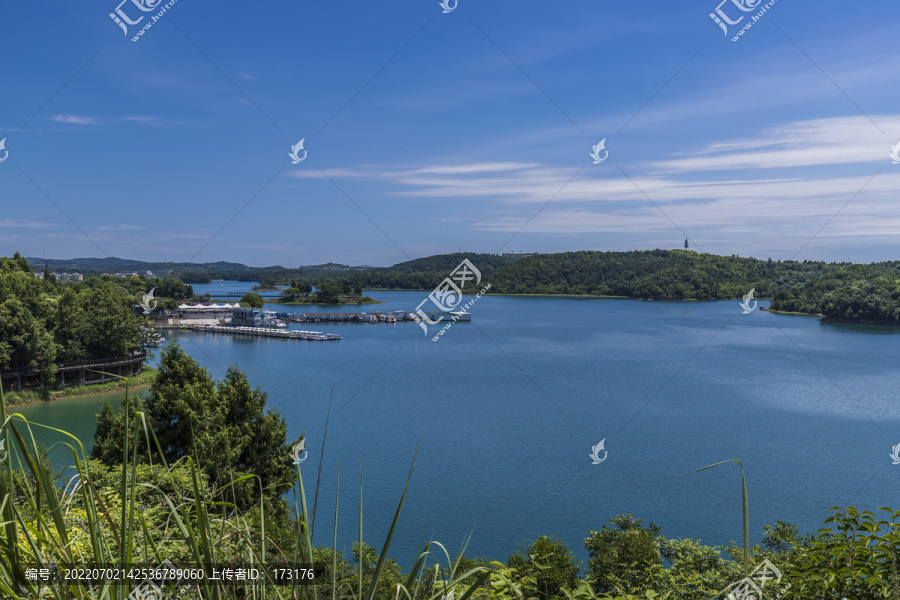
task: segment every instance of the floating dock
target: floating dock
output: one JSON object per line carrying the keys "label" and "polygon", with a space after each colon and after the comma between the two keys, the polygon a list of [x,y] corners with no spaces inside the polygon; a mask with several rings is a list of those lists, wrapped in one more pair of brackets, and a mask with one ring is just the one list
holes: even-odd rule
{"label": "floating dock", "polygon": [[271,337],[285,339],[294,339],[314,341],[327,341],[340,340],[343,338],[339,335],[310,331],[294,331],[279,329],[260,327],[194,325],[191,330],[205,332],[224,333],[236,335],[247,335],[263,337]]}
{"label": "floating dock", "polygon": [[[401,311],[387,313],[383,312],[359,313],[342,312],[338,313],[276,313],[276,316],[280,319],[297,323],[324,322],[381,323],[415,322],[415,314]],[[447,312],[433,311],[428,314],[430,318],[435,319],[442,317],[450,318],[457,317],[457,321],[471,321],[471,314],[467,312]]]}

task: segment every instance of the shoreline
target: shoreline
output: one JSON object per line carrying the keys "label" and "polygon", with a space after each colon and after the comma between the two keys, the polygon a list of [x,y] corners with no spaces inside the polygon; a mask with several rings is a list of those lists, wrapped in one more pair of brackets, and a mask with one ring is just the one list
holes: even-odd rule
{"label": "shoreline", "polygon": [[265,304],[274,304],[292,306],[354,306],[374,304],[383,304],[387,302],[374,300],[350,303],[328,303],[306,302],[289,302],[273,300],[274,301],[266,301]]}
{"label": "shoreline", "polygon": [[[114,382],[108,382],[96,385],[96,389],[89,389],[95,386],[70,386],[71,393],[67,392],[65,388],[51,391],[46,398],[39,396],[39,392],[28,390],[24,391],[25,396],[20,396],[22,392],[10,391],[4,391],[4,396],[8,410],[14,407],[45,403],[58,402],[70,399],[94,397],[112,393],[125,392],[125,382],[118,380]],[[145,366],[142,373],[135,377],[129,378],[129,391],[133,392],[148,389],[157,373],[156,368]]]}
{"label": "shoreline", "polygon": [[770,312],[775,314],[790,315],[798,316],[821,317],[824,321],[825,315],[818,313],[808,313],[792,311],[785,311],[773,309],[765,307],[761,307],[759,311],[763,311]]}
{"label": "shoreline", "polygon": [[900,325],[900,323],[892,321],[866,320],[858,319],[849,319],[837,317],[826,317],[822,318],[822,322],[829,323],[859,325],[882,326],[896,327]]}
{"label": "shoreline", "polygon": [[857,319],[851,319],[839,317],[830,317],[820,313],[815,314],[789,311],[776,310],[769,308],[760,308],[760,310],[777,314],[796,316],[818,317],[822,323],[860,325],[883,327],[896,327],[900,326],[900,322],[875,320]]}

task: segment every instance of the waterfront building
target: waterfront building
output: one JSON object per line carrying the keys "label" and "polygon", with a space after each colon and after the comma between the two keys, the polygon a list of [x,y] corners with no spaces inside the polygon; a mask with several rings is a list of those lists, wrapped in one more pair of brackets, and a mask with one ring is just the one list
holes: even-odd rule
{"label": "waterfront building", "polygon": [[273,311],[260,308],[235,308],[232,312],[232,316],[231,325],[235,326],[252,327],[269,327],[282,328],[287,327],[287,324],[277,318]]}

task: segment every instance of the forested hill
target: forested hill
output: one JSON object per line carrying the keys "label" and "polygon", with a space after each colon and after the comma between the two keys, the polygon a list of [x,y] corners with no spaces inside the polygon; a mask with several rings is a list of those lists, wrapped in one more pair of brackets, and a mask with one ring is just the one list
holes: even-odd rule
{"label": "forested hill", "polygon": [[680,250],[654,250],[646,251],[609,252],[587,251],[536,255],[519,258],[500,257],[491,255],[457,254],[432,257],[383,269],[346,274],[338,279],[342,282],[367,288],[410,289],[430,289],[439,283],[464,258],[471,260],[490,284],[492,293],[520,294],[603,295],[650,299],[685,299],[740,298],[752,288],[756,288],[756,297],[771,297],[778,290],[800,284],[834,270],[839,265],[820,262],[777,261],[712,255]]}
{"label": "forested hill", "polygon": [[855,265],[843,266],[792,288],[779,290],[775,295],[770,308],[777,310],[826,315],[826,320],[900,325],[900,275],[897,262],[874,265]]}
{"label": "forested hill", "polygon": [[757,297],[769,297],[779,288],[805,282],[835,267],[822,262],[766,261],[758,259],[712,255],[679,250],[655,250],[624,252],[577,252],[534,256],[522,259],[491,274],[492,293],[582,294],[624,296],[636,298],[673,299],[739,298],[755,287]]}
{"label": "forested hill", "polygon": [[490,272],[511,264],[522,258],[489,254],[462,253],[455,253],[451,254],[438,255],[406,261],[383,269],[385,273],[443,273],[448,274],[454,269],[466,258],[473,263],[482,273]]}

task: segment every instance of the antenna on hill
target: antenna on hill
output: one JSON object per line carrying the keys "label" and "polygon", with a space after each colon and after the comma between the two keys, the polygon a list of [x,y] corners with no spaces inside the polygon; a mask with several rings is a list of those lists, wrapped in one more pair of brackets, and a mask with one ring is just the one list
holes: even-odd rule
{"label": "antenna on hill", "polygon": [[689,247],[688,239],[687,238],[685,239],[684,248],[686,249],[690,248]]}

